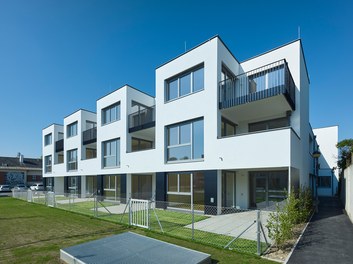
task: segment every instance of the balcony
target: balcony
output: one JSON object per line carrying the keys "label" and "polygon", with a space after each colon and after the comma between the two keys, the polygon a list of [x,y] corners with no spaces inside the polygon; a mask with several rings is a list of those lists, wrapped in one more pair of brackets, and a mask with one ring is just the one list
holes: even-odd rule
{"label": "balcony", "polygon": [[62,139],[55,142],[55,152],[60,152],[64,150],[64,139]]}
{"label": "balcony", "polygon": [[83,145],[92,144],[90,143],[95,143],[97,140],[97,128],[95,127],[92,128],[82,132],[82,139]]}
{"label": "balcony", "polygon": [[135,132],[144,129],[150,128],[155,126],[155,108],[155,106],[151,107],[140,109],[140,110],[129,115],[129,133]]}
{"label": "balcony", "polygon": [[281,60],[267,65],[237,76],[233,79],[228,79],[219,83],[219,109],[224,109],[256,101],[281,95],[285,97],[292,110],[295,110],[295,85],[287,64],[286,60]]}

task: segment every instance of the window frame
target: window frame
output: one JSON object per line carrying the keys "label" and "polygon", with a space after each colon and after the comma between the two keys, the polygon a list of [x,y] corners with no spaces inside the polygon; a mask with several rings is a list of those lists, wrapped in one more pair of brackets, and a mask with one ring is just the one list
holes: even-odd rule
{"label": "window frame", "polygon": [[49,155],[45,156],[45,173],[51,173],[52,171],[52,155]]}
{"label": "window frame", "polygon": [[[78,121],[74,121],[76,122],[73,122],[67,125],[67,138],[70,138],[78,135]],[[76,129],[71,129],[74,128]]]}
{"label": "window frame", "polygon": [[[153,149],[153,141],[148,140],[140,138],[135,137],[131,137],[131,152],[135,152],[142,151],[146,150]],[[141,143],[144,142],[150,144],[151,146],[152,147],[148,148],[141,149]],[[133,150],[133,145],[132,143],[134,140],[137,141],[138,145],[138,149],[137,150]]]}
{"label": "window frame", "polygon": [[52,144],[52,133],[49,133],[45,135],[44,140],[44,146],[47,146]]}
{"label": "window frame", "polygon": [[[77,171],[78,169],[78,149],[76,148],[77,149],[72,149],[67,151],[67,171]],[[75,164],[75,168],[74,169],[70,169],[70,165],[72,164]],[[75,157],[70,155],[73,153],[76,153],[75,158],[76,159],[72,159],[72,157]]]}
{"label": "window frame", "polygon": [[[332,183],[332,176],[318,176],[318,188],[320,188],[331,189]],[[329,179],[327,182],[323,181],[324,178]],[[324,183],[329,183],[326,185],[322,184]]]}
{"label": "window frame", "polygon": [[[221,117],[221,138],[228,137],[236,135],[236,130],[237,124],[231,121],[224,117]],[[227,127],[225,126],[229,126],[233,128],[234,128],[234,134],[228,135],[227,135],[226,131],[227,133]],[[222,128],[222,124],[224,124],[223,130]]]}
{"label": "window frame", "polygon": [[[193,178],[193,174],[191,173],[175,173],[171,172],[173,173],[167,173],[167,194],[176,195],[182,195],[191,196],[192,192],[193,185],[192,182]],[[180,189],[181,189],[180,184],[180,175],[189,175],[189,183],[190,191],[188,192],[181,192]],[[177,177],[177,190],[175,191],[169,191],[169,176],[172,175],[176,175]]]}
{"label": "window frame", "polygon": [[[102,169],[116,168],[121,166],[120,165],[121,161],[120,160],[121,156],[120,145],[120,138],[114,138],[116,139],[107,140],[102,142],[102,161],[101,165]],[[116,151],[115,155],[111,155],[111,145],[110,148],[110,155],[105,155],[107,144],[111,144],[115,142],[116,146],[115,145]],[[111,166],[105,166],[107,158],[111,158],[109,157],[115,157],[115,165]]]}
{"label": "window frame", "polygon": [[[115,103],[114,103],[106,107],[101,110],[101,126],[107,125],[118,121],[121,119],[121,105],[120,101]],[[116,108],[116,119],[112,120],[112,116],[111,113],[113,108]],[[106,119],[107,113],[109,110],[109,119],[107,122]]]}
{"label": "window frame", "polygon": [[[164,98],[166,104],[167,103],[184,97],[204,90],[205,88],[205,70],[204,63],[202,63],[180,73],[165,80],[165,94]],[[194,81],[195,77],[194,76],[197,71],[201,70],[202,69],[203,71],[203,88],[201,89],[195,90],[195,86],[196,86]],[[181,89],[182,91],[181,83],[181,79],[186,77],[190,75],[190,80],[189,82],[190,88],[189,92],[186,93],[181,95]],[[177,93],[176,97],[172,98],[170,98],[170,84],[174,82],[177,81]]]}
{"label": "window frame", "polygon": [[[166,155],[165,159],[167,164],[172,163],[188,162],[197,161],[203,161],[204,159],[204,124],[204,118],[202,118],[204,117],[198,118],[166,126],[166,140],[165,145]],[[195,158],[195,144],[194,140],[195,126],[194,124],[199,121],[202,121],[203,131],[203,144],[202,146],[203,150],[202,157],[200,158]],[[188,151],[190,156],[191,157],[187,159],[183,159],[169,160],[169,153],[170,149],[173,149],[183,147],[188,147],[186,146],[190,146],[190,150]],[[189,142],[183,143],[181,143],[181,127],[188,124],[190,125],[190,127]],[[170,145],[170,134],[169,132],[171,128],[177,128],[177,143],[172,143],[174,144]]]}

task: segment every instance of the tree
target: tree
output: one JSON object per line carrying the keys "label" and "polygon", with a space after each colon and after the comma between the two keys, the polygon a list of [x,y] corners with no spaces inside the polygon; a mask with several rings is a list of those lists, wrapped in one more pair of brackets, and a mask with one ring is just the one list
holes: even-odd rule
{"label": "tree", "polygon": [[343,170],[350,165],[353,149],[353,139],[345,139],[337,143],[337,145],[336,145],[339,151],[339,158],[337,164],[339,168]]}

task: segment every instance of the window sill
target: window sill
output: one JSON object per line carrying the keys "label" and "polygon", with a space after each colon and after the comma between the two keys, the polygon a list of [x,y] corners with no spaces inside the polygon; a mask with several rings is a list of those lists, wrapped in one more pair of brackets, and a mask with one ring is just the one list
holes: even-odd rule
{"label": "window sill", "polygon": [[199,159],[187,160],[180,160],[172,161],[168,161],[164,164],[172,164],[187,163],[198,162],[202,162],[204,161],[204,157],[203,159]]}
{"label": "window sill", "polygon": [[103,124],[102,122],[101,127],[103,127],[116,122],[120,121],[122,119],[117,119],[119,120],[116,120],[109,122]]}

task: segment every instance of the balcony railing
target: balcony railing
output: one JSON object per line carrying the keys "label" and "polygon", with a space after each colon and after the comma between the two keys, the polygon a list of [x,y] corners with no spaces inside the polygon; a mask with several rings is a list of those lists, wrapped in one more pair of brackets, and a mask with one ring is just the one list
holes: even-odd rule
{"label": "balcony railing", "polygon": [[154,107],[145,108],[138,111],[129,115],[129,133],[144,129],[150,128],[155,126],[155,107],[153,106]]}
{"label": "balcony railing", "polygon": [[97,141],[97,128],[95,127],[90,129],[89,129],[82,132],[82,139],[83,145],[89,144],[93,143]]}
{"label": "balcony railing", "polygon": [[233,79],[228,79],[219,83],[219,108],[222,109],[231,107],[267,98],[282,94],[287,100],[293,110],[295,110],[295,85],[287,64],[286,60],[282,60],[275,62],[259,68],[237,76]]}
{"label": "balcony railing", "polygon": [[55,150],[56,152],[60,152],[63,151],[64,147],[64,139],[62,139],[55,142]]}

